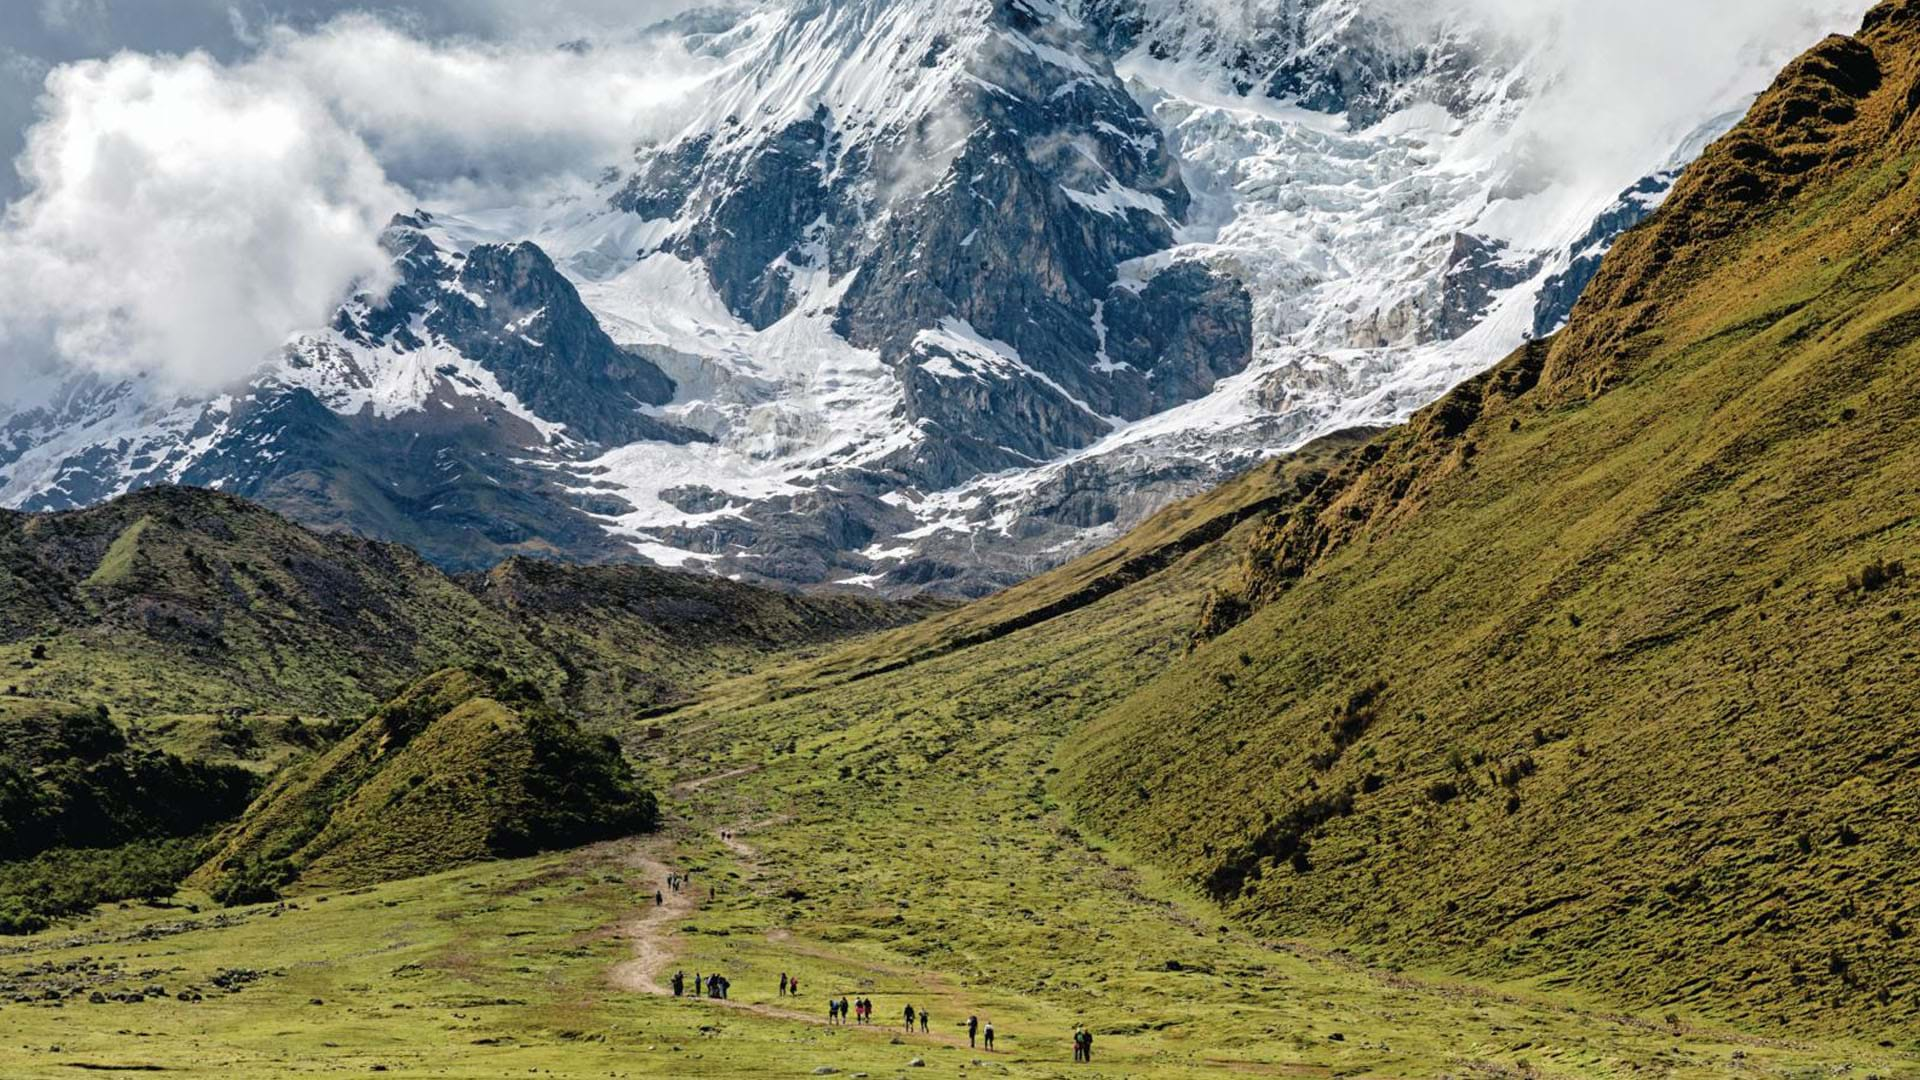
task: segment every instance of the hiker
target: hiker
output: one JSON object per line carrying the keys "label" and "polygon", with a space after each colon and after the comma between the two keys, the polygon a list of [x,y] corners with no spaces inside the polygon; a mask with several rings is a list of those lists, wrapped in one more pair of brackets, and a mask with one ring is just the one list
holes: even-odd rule
{"label": "hiker", "polygon": [[693,996],[697,998],[705,995],[705,984],[702,975],[696,971],[693,984]]}
{"label": "hiker", "polygon": [[909,1004],[904,1008],[905,1028],[908,1033],[912,1033],[915,1021],[915,1009]]}
{"label": "hiker", "polygon": [[834,1026],[837,1022],[839,1007],[838,1001],[834,999],[830,999],[828,1003],[829,1009],[829,1024]]}
{"label": "hiker", "polygon": [[925,1007],[922,1007],[919,1013],[920,1032],[924,1034],[929,1032],[930,1020],[930,1016]]}
{"label": "hiker", "polygon": [[662,906],[664,903],[664,898],[662,892],[656,889],[655,900],[656,898],[656,907]]}
{"label": "hiker", "polygon": [[792,996],[799,996],[800,991],[799,988],[800,984],[797,976],[790,980],[790,992]]}
{"label": "hiker", "polygon": [[683,996],[685,982],[684,971],[679,971],[675,973],[671,982],[673,994],[676,998]]}
{"label": "hiker", "polygon": [[970,1048],[975,1048],[977,1045],[977,1036],[979,1029],[979,1022],[978,1017],[974,1015],[970,1015],[967,1022],[967,1030]]}
{"label": "hiker", "polygon": [[1073,1050],[1073,1063],[1083,1063],[1083,1037],[1084,1033],[1081,1027],[1076,1026],[1071,1033],[1071,1038]]}
{"label": "hiker", "polygon": [[994,1029],[990,1019],[985,1022],[983,1032],[984,1049],[990,1052],[994,1050],[994,1044],[995,1038]]}
{"label": "hiker", "polygon": [[779,993],[782,997],[787,995],[789,981],[786,972],[781,972],[779,980]]}
{"label": "hiker", "polygon": [[1081,1034],[1081,1060],[1090,1064],[1093,1044],[1093,1034],[1090,1029],[1083,1028]]}

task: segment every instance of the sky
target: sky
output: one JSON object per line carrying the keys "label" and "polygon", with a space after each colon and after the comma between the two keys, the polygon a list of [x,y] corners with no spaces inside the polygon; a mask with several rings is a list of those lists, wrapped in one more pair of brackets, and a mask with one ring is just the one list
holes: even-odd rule
{"label": "sky", "polygon": [[[0,402],[39,373],[77,369],[205,388],[241,377],[296,330],[322,325],[351,289],[379,288],[389,270],[376,238],[394,211],[437,202],[506,204],[595,176],[644,141],[668,136],[714,62],[634,31],[699,0],[0,0],[0,162],[0,259]],[[1525,114],[1530,146],[1552,170],[1585,170],[1623,187],[1651,147],[1673,147],[1711,102],[1737,103],[1823,32],[1854,29],[1869,0],[1359,0],[1411,21],[1471,17],[1531,47],[1540,101]],[[1185,0],[1228,15],[1296,0]]]}
{"label": "sky", "polygon": [[[425,40],[464,35],[491,42],[531,38],[555,41],[633,22],[637,11],[648,17],[664,16],[693,5],[689,0],[199,0],[0,0],[0,161],[12,162],[24,146],[25,130],[33,118],[42,83],[52,65],[130,50],[149,53],[205,52],[217,61],[228,62],[255,52],[266,29],[276,25],[309,30],[349,11],[375,14]],[[22,183],[12,169],[0,168],[0,203],[18,197]]]}

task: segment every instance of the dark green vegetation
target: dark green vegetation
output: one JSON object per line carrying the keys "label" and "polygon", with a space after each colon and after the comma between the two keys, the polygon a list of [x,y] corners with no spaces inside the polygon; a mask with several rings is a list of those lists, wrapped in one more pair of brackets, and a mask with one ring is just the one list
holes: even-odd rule
{"label": "dark green vegetation", "polygon": [[616,742],[608,735],[590,735],[546,703],[532,683],[508,681],[501,673],[449,670],[423,680],[322,753],[283,768],[242,820],[222,836],[196,880],[224,903],[248,903],[274,898],[283,886],[354,886],[426,874],[493,857],[522,855],[636,833],[657,824],[656,799],[636,785]]}
{"label": "dark green vegetation", "polygon": [[135,899],[157,904],[173,896],[197,864],[205,841],[203,836],[135,840],[107,848],[54,848],[25,859],[0,862],[0,935],[28,934],[46,929],[57,920],[88,913],[102,904]]}
{"label": "dark green vegetation", "polygon": [[84,709],[13,698],[0,698],[0,934],[42,929],[50,919],[85,912],[99,903],[133,897],[166,897],[190,867],[201,836],[243,810],[257,787],[254,774],[233,766],[185,760],[124,734],[103,708]]}

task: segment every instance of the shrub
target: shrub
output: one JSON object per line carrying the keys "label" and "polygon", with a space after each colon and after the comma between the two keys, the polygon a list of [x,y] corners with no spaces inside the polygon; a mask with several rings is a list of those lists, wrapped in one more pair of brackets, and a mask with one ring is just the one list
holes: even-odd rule
{"label": "shrub", "polygon": [[1428,797],[1433,803],[1443,805],[1457,798],[1461,792],[1454,782],[1447,780],[1438,780],[1429,785],[1427,792]]}
{"label": "shrub", "polygon": [[109,848],[59,848],[17,862],[0,864],[0,934],[32,933],[45,928],[54,919],[84,913],[101,904],[134,899],[157,902],[173,895],[179,883],[197,864],[203,840],[197,837],[140,841]]}
{"label": "shrub", "polygon": [[1873,592],[1885,587],[1905,577],[1906,569],[1902,561],[1885,561],[1877,559],[1864,565],[1861,570],[1847,578],[1847,590],[1854,593]]}
{"label": "shrub", "polygon": [[22,935],[35,933],[45,929],[50,925],[50,920],[45,916],[28,908],[19,898],[12,897],[0,902],[0,935]]}
{"label": "shrub", "polygon": [[226,873],[210,890],[211,897],[221,905],[229,907],[268,902],[280,898],[280,889],[296,876],[296,871],[292,864],[281,858],[250,861]]}

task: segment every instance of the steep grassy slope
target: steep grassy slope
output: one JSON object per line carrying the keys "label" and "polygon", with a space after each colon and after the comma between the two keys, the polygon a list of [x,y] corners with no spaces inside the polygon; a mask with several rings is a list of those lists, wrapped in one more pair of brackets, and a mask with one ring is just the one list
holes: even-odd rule
{"label": "steep grassy slope", "polygon": [[813,645],[920,617],[931,607],[840,597],[803,597],[639,566],[579,568],[517,560],[470,582],[455,581],[405,548],[307,530],[244,500],[195,489],[153,488],[91,510],[51,515],[0,514],[0,691],[112,707],[121,715],[290,714],[355,719],[414,679],[450,664],[485,663],[505,667],[603,718],[683,698],[693,685],[771,652]]}
{"label": "steep grassy slope", "polygon": [[1920,233],[1920,4],[1902,0],[1876,8],[1858,39],[1829,39],[1790,68],[1739,129],[1710,150],[1651,224],[1622,241],[1564,335],[1530,347],[1378,442],[1258,539],[1234,589],[1208,612],[1212,643],[1102,719],[1062,761],[1080,819],[1131,849],[1186,872],[1233,913],[1270,932],[1330,937],[1392,962],[1449,962],[1477,972],[1525,972],[1640,1004],[1727,1016],[1757,1026],[1881,1032],[1920,1030],[1920,827],[1920,648],[1912,566],[1920,555]]}
{"label": "steep grassy slope", "polygon": [[565,847],[648,828],[658,819],[654,798],[637,787],[610,737],[591,737],[543,703],[529,684],[452,669],[429,677],[386,706],[325,752],[282,769],[247,814],[221,837],[217,852],[195,878],[225,900],[244,901],[268,898],[283,885],[350,886],[414,876],[494,857]]}

